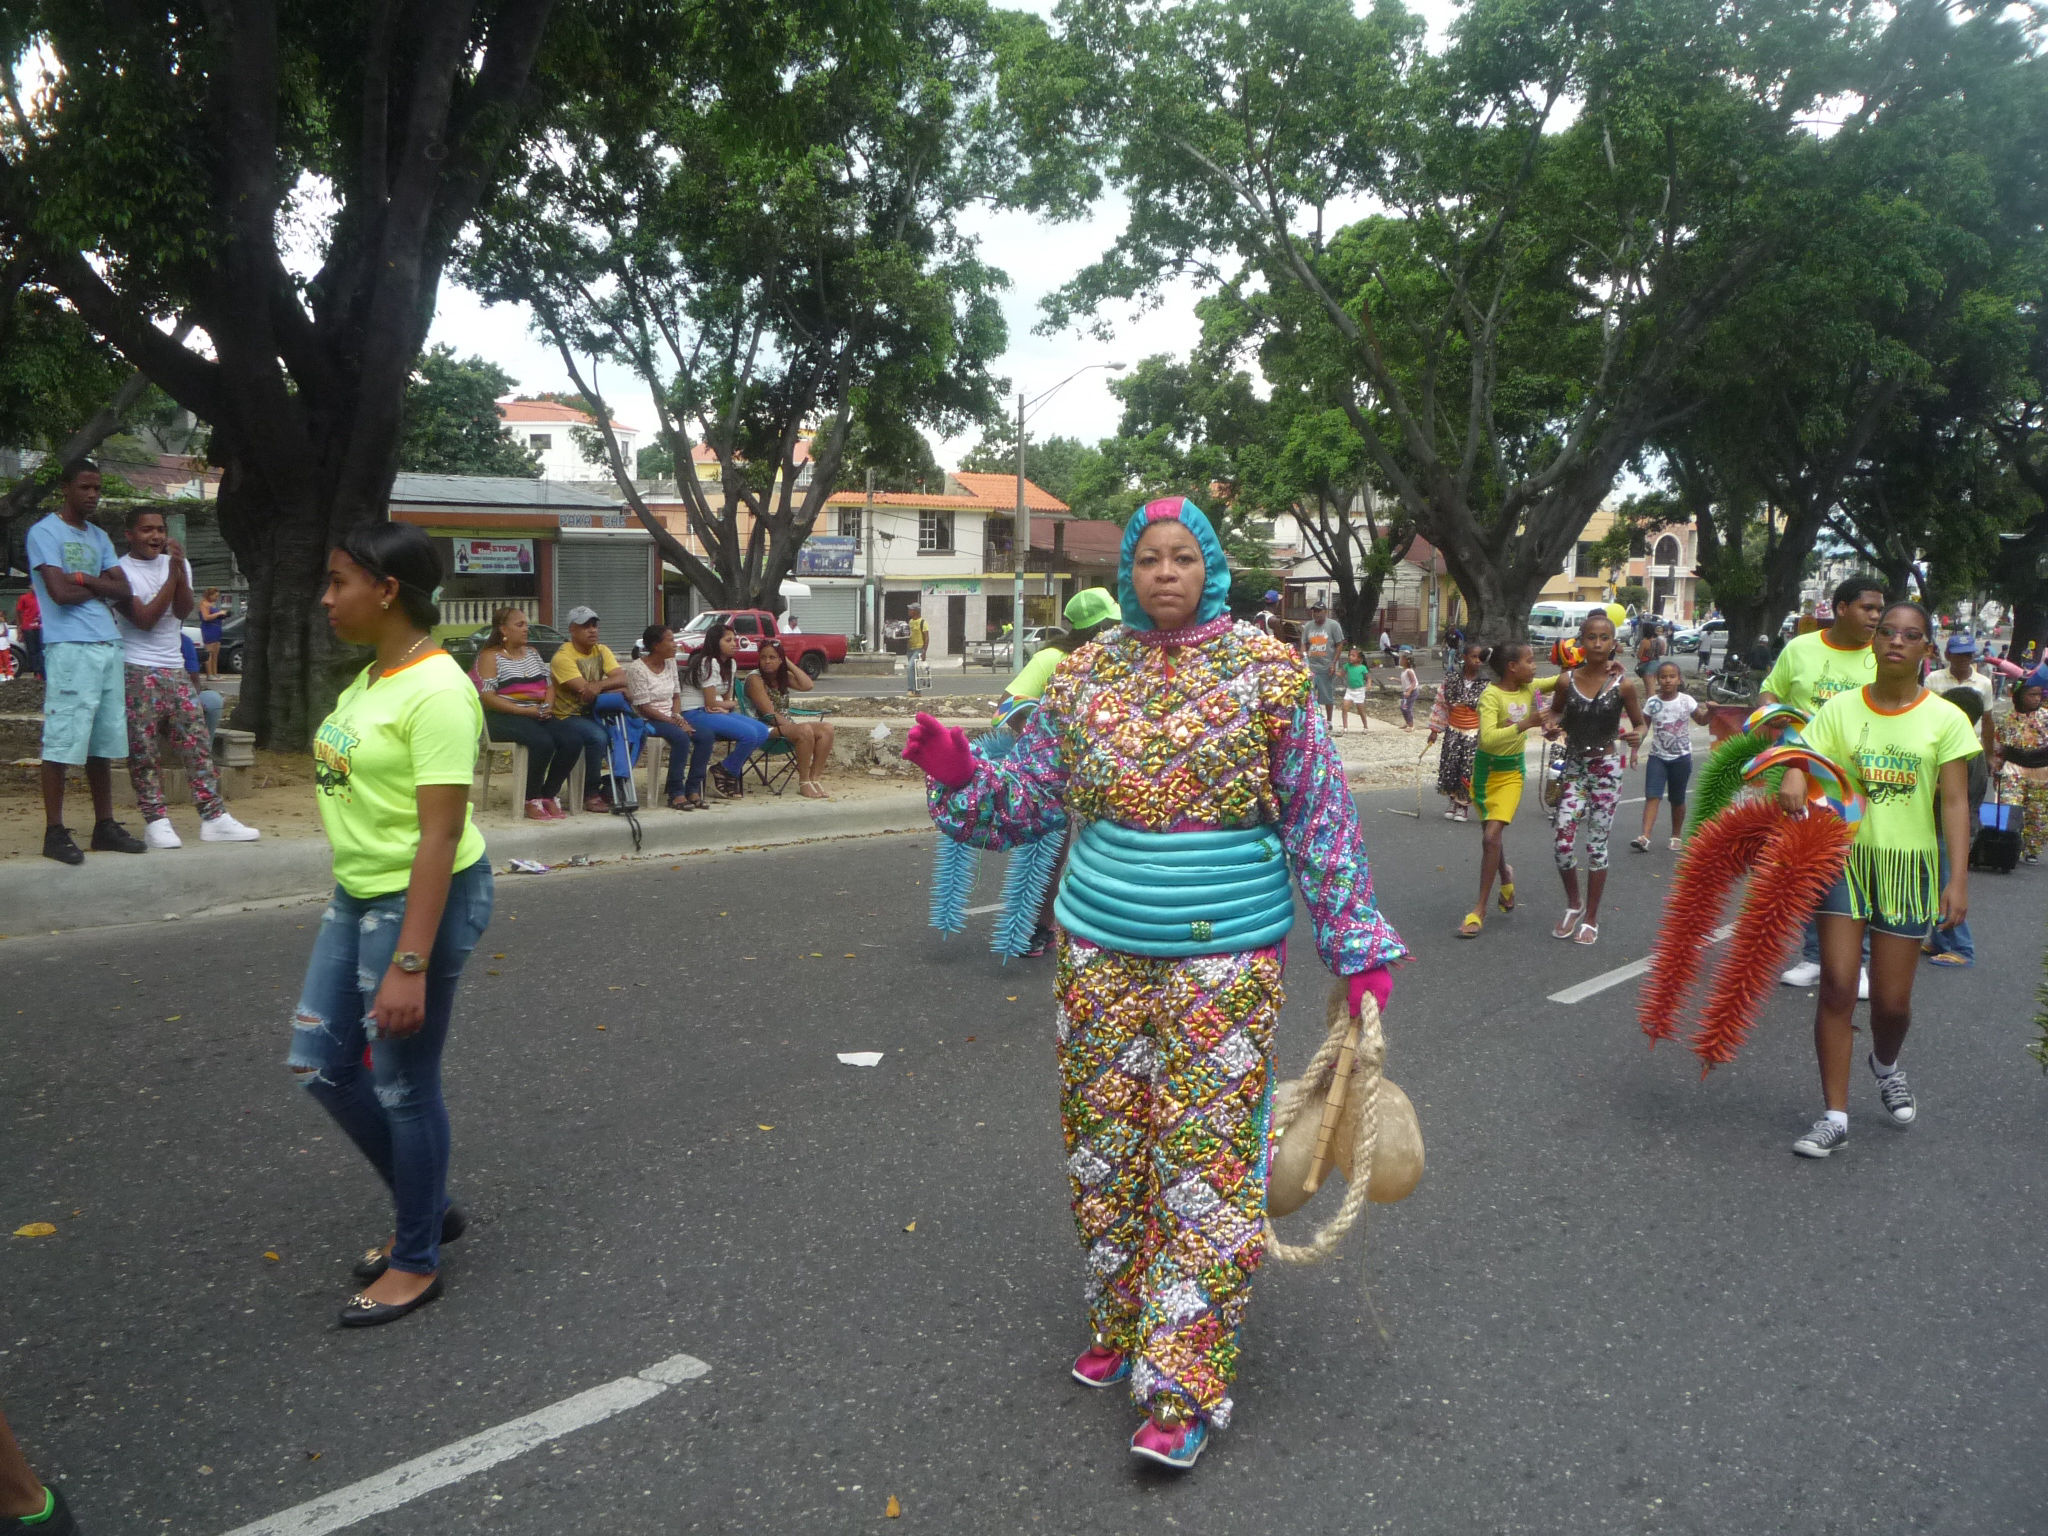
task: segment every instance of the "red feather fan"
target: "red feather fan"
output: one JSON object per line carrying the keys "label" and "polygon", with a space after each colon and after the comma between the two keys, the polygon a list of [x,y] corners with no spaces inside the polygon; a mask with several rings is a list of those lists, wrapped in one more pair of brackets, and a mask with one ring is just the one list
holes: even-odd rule
{"label": "red feather fan", "polygon": [[1752,875],[1727,955],[1716,974],[1706,1015],[1689,1041],[1705,1070],[1733,1061],[1805,922],[1844,869],[1855,830],[1831,814],[1789,818],[1769,799],[1731,807],[1699,830],[1681,859],[1639,1007],[1639,1021],[1653,1042],[1675,1035],[1677,1009],[1701,970],[1704,938],[1715,928],[1729,889],[1745,871]]}
{"label": "red feather fan", "polygon": [[1653,1043],[1676,1036],[1678,1008],[1702,969],[1708,935],[1718,926],[1722,909],[1737,880],[1753,866],[1784,815],[1766,800],[1734,805],[1699,828],[1687,842],[1679,860],[1667,901],[1659,942],[1650,959],[1649,980],[1639,995],[1639,1022]]}

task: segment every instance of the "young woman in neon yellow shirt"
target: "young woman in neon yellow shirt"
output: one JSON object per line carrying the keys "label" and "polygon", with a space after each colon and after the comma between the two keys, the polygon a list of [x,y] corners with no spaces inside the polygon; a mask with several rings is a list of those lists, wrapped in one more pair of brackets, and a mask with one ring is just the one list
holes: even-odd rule
{"label": "young woman in neon yellow shirt", "polygon": [[[1910,1024],[1911,993],[1924,939],[1935,926],[1950,930],[1967,917],[1968,832],[1967,760],[1982,749],[1964,713],[1919,682],[1933,631],[1926,611],[1914,602],[1894,602],[1884,609],[1875,633],[1875,680],[1828,699],[1801,733],[1808,745],[1837,764],[1868,799],[1843,876],[1819,905],[1821,976],[1814,1031],[1826,1112],[1792,1147],[1802,1157],[1823,1158],[1845,1146],[1860,954],[1868,930],[1871,1051],[1869,1061],[1888,1120],[1899,1127],[1914,1123],[1917,1104],[1897,1061]],[[1778,794],[1788,814],[1806,814],[1809,776],[1797,767],[1787,770]],[[1940,878],[1942,845],[1948,852],[1948,882]]]}

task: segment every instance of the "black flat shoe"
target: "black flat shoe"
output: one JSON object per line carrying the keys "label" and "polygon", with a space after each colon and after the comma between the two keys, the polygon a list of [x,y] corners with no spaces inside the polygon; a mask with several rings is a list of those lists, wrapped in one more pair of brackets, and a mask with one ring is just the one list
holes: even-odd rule
{"label": "black flat shoe", "polygon": [[360,1294],[351,1297],[339,1314],[339,1323],[344,1329],[376,1326],[395,1321],[439,1298],[442,1293],[442,1282],[438,1274],[412,1302],[396,1305],[375,1302]]}
{"label": "black flat shoe", "polygon": [[[366,1251],[352,1269],[353,1277],[366,1284],[372,1283],[387,1271],[389,1259],[388,1253],[379,1246]],[[451,1204],[444,1213],[440,1241],[444,1245],[454,1242],[463,1235],[467,1227],[466,1215],[459,1206]]]}
{"label": "black flat shoe", "polygon": [[18,1519],[0,1517],[0,1533],[33,1532],[40,1536],[79,1536],[79,1528],[66,1502],[61,1489],[53,1484],[46,1485],[53,1506],[49,1515],[33,1524]]}

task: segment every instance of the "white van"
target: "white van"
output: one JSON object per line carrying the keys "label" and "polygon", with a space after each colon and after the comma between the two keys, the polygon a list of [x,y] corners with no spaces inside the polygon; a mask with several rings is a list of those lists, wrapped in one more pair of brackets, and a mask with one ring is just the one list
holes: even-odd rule
{"label": "white van", "polygon": [[1531,610],[1528,628],[1529,639],[1539,647],[1539,654],[1547,654],[1547,648],[1559,640],[1577,635],[1581,624],[1588,614],[1596,612],[1605,613],[1610,605],[1597,602],[1560,602],[1546,601],[1537,603]]}

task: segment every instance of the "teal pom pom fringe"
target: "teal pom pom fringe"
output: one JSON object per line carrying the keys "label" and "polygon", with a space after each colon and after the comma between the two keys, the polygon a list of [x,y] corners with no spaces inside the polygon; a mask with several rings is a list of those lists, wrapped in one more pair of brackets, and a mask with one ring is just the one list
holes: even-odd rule
{"label": "teal pom pom fringe", "polygon": [[1055,832],[1034,842],[1016,847],[1010,855],[1003,888],[1003,904],[991,942],[991,951],[1008,958],[1023,954],[1029,947],[1047,891],[1065,845],[1064,832]]}

